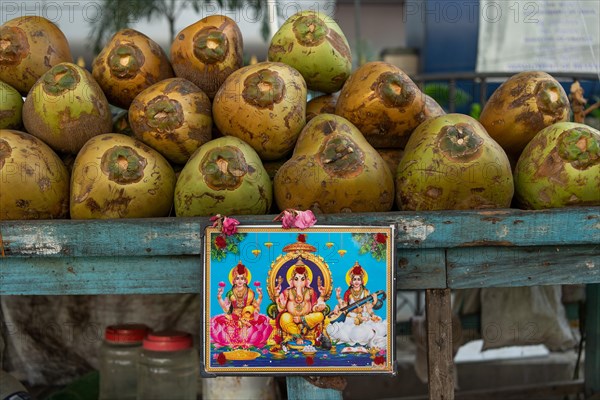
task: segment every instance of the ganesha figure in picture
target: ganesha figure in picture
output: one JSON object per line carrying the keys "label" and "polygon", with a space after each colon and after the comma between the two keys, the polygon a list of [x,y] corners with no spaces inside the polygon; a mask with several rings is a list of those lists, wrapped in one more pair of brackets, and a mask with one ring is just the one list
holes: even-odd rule
{"label": "ganesha figure in picture", "polygon": [[286,275],[288,287],[282,290],[283,279],[278,280],[275,290],[275,294],[278,313],[276,324],[282,333],[283,341],[294,345],[303,345],[308,341],[314,343],[320,337],[325,316],[324,312],[326,308],[325,298],[326,288],[317,280],[318,295],[310,285],[313,278],[312,270],[300,258],[288,271]]}
{"label": "ganesha figure in picture", "polygon": [[210,322],[210,333],[212,341],[218,346],[228,346],[232,348],[248,348],[252,346],[259,348],[264,347],[273,329],[267,317],[259,312],[263,294],[260,283],[255,282],[256,292],[248,286],[251,279],[251,271],[240,262],[229,272],[229,279],[232,286],[230,290],[225,293],[225,284],[221,282],[217,292],[217,300],[224,313],[213,317]]}

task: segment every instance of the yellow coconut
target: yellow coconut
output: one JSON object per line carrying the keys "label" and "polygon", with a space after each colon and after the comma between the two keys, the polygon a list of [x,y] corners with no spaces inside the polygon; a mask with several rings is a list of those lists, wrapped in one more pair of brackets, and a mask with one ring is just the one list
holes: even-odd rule
{"label": "yellow coconut", "polygon": [[360,130],[370,144],[376,148],[403,148],[415,128],[424,120],[423,111],[425,104],[425,96],[417,86],[400,68],[386,62],[376,61],[365,64],[357,69],[344,84],[336,105],[336,114],[346,118]]}

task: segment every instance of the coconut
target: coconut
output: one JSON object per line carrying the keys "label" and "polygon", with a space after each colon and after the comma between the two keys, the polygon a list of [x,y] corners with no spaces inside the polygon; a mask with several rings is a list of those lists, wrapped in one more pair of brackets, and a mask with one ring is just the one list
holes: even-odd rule
{"label": "coconut", "polygon": [[320,114],[307,123],[298,140],[291,158],[277,170],[274,180],[274,192],[277,205],[282,210],[289,208],[298,209],[310,209],[317,213],[364,212],[390,211],[394,200],[394,185],[393,176],[387,164],[378,153],[365,139],[358,129],[342,117],[330,114]]}
{"label": "coconut", "polygon": [[435,210],[501,208],[509,207],[514,192],[512,175],[509,161],[504,151],[487,133],[481,124],[470,116],[459,114],[447,114],[424,122],[415,130],[406,146],[396,174],[396,201],[399,209],[420,211]]}
{"label": "coconut", "polygon": [[570,107],[568,97],[560,83],[547,73],[535,71],[516,73],[495,90],[483,108],[479,120],[493,139],[501,145],[509,155],[518,158],[521,152],[530,140],[541,130],[550,125],[560,122],[568,121],[570,113]]}
{"label": "coconut", "polygon": [[283,62],[297,69],[303,76],[309,89],[326,93],[338,92],[349,76],[352,68],[352,60],[350,48],[343,32],[334,20],[326,14],[309,10],[303,10],[289,17],[272,38],[268,51],[268,61]]}
{"label": "coconut", "polygon": [[58,27],[46,18],[38,16],[23,16],[8,21],[0,27],[0,80],[12,86],[25,96],[34,84],[44,73],[57,64],[64,62],[73,62],[73,60],[66,37]]}
{"label": "coconut", "polygon": [[213,119],[222,134],[240,138],[252,146],[263,160],[275,160],[285,157],[293,148],[297,138],[305,124],[307,90],[304,78],[293,68],[283,63],[263,62],[241,68],[232,73],[218,91],[213,102]]}
{"label": "coconut", "polygon": [[170,48],[171,60],[176,76],[190,80],[199,87],[212,99],[221,85],[229,75],[243,65],[243,40],[241,32],[235,21],[225,15],[212,15],[204,18],[187,27],[178,33]]}
{"label": "coconut", "polygon": [[151,39],[142,33],[132,29],[123,29],[114,34],[110,40],[94,60],[91,74],[101,87],[110,103],[122,108],[127,109],[135,97],[142,91],[155,83],[174,76],[169,60],[160,46]]}
{"label": "coconut", "polygon": [[19,92],[11,86],[1,81],[0,82],[0,129],[20,129],[22,126],[22,115],[23,99]]}
{"label": "coconut", "polygon": [[76,154],[88,139],[97,135],[110,132],[112,128],[112,118],[108,102],[104,94],[89,72],[72,63],[61,63],[46,72],[36,83],[28,94],[23,107],[23,120],[25,127],[28,132],[41,139],[57,152]]}
{"label": "coconut", "polygon": [[0,137],[0,219],[5,220],[66,218],[68,214],[69,200],[69,175],[65,166],[56,153],[42,141],[29,134],[14,130],[1,129]]}
{"label": "coconut", "polygon": [[330,114],[334,114],[337,100],[340,92],[329,94],[324,94],[313,98],[307,102],[306,111],[306,122],[313,118],[317,115],[325,113]]}
{"label": "coconut", "polygon": [[524,149],[517,163],[514,175],[517,204],[528,209],[540,209],[557,207],[580,206],[600,206],[600,132],[592,127],[579,123],[561,122],[552,125],[538,132]]}
{"label": "coconut", "polygon": [[175,173],[167,161],[156,151],[135,138],[119,134],[103,134],[90,139],[83,147],[77,156],[72,170],[70,198],[71,219],[141,218],[146,217],[163,217],[168,216],[172,207],[175,182]]}
{"label": "coconut", "polygon": [[236,137],[222,137],[213,140],[201,146],[191,157],[179,175],[175,191],[175,211],[177,216],[206,216],[218,214],[229,215],[254,214],[264,214],[269,211],[272,203],[272,186],[271,181],[257,153],[246,143]]}
{"label": "coconut", "polygon": [[154,148],[174,164],[185,164],[196,149],[211,139],[212,133],[212,121],[210,100],[202,90],[190,81],[182,78],[170,78],[155,84],[141,92],[134,100],[129,109],[129,122],[135,137]]}
{"label": "coconut", "polygon": [[425,96],[411,79],[400,68],[388,63],[378,61],[365,64],[354,71],[342,89],[336,105],[336,114],[346,118],[360,130],[370,144],[376,148],[403,148],[415,128],[426,119],[424,112],[425,102]]}
{"label": "coconut", "polygon": [[128,110],[121,110],[114,115],[112,120],[113,124],[112,133],[116,133],[123,134],[127,136],[133,136],[134,134],[131,128],[129,121],[129,114]]}

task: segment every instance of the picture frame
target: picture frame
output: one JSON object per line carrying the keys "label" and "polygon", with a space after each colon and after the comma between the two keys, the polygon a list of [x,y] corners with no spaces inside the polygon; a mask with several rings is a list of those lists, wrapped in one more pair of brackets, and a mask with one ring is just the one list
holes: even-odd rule
{"label": "picture frame", "polygon": [[249,226],[239,225],[236,233],[228,235],[213,227],[206,227],[203,274],[204,278],[203,303],[204,309],[201,344],[202,371],[204,376],[280,374],[317,375],[357,373],[362,374],[395,374],[394,320],[395,304],[394,262],[395,258],[394,226],[314,226],[305,230],[285,229],[280,226]]}

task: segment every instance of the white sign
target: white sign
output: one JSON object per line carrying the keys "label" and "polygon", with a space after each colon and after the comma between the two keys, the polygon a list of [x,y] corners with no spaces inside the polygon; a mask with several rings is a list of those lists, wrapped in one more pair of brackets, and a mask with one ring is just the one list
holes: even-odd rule
{"label": "white sign", "polygon": [[481,0],[480,5],[477,72],[514,72],[530,70],[540,70],[548,72],[561,72],[600,73],[600,2],[596,0],[549,0],[545,1],[503,0]]}

